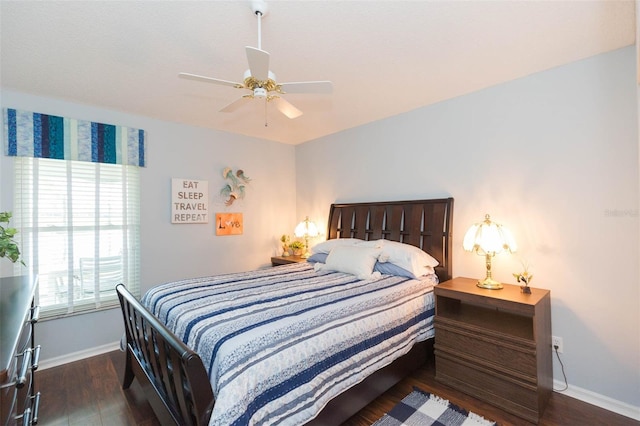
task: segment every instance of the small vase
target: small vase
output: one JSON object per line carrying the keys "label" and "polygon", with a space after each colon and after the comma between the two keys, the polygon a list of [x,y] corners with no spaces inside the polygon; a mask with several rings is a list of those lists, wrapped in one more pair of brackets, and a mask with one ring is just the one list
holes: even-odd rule
{"label": "small vase", "polygon": [[526,294],[531,294],[531,290],[529,286],[527,285],[519,287],[521,288],[521,293]]}
{"label": "small vase", "polygon": [[286,244],[282,246],[283,250],[283,252],[282,256],[285,257],[289,256],[289,249],[287,245]]}

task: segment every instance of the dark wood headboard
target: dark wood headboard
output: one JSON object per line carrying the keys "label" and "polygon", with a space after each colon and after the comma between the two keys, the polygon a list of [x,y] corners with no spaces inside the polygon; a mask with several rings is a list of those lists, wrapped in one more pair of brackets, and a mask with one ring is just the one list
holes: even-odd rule
{"label": "dark wood headboard", "polygon": [[327,239],[344,238],[357,238],[365,240],[386,239],[410,244],[418,247],[439,261],[440,265],[434,268],[441,282],[452,278],[452,234],[453,198],[437,199],[383,202],[345,203],[331,204],[328,225]]}

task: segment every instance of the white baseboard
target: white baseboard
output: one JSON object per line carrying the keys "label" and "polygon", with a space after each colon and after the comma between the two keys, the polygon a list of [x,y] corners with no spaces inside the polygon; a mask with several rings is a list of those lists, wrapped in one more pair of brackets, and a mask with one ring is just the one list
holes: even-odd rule
{"label": "white baseboard", "polygon": [[38,369],[41,370],[54,367],[98,355],[120,349],[120,341],[115,342],[88,349],[45,360],[39,363]]}
{"label": "white baseboard", "polygon": [[[569,387],[564,391],[558,392],[579,400],[636,420],[640,421],[640,407],[635,406],[605,396],[576,386],[569,385]],[[567,385],[562,381],[554,380],[554,389],[562,389]]]}

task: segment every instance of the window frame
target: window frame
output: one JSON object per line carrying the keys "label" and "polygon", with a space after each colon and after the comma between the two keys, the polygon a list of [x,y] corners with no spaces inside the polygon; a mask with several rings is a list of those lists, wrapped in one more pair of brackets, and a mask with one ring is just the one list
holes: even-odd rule
{"label": "window frame", "polygon": [[[121,280],[135,296],[140,297],[140,172],[137,166],[80,161],[26,157],[16,157],[14,176],[14,226],[20,231],[17,235],[24,262],[33,274],[40,278],[35,300],[41,307],[41,319],[51,319],[115,308],[119,303],[115,287],[118,282],[113,282],[113,290],[101,290],[100,269],[105,272],[107,267],[101,262],[95,262],[94,285],[99,291],[90,291],[91,286],[80,281],[80,258],[102,259],[119,255],[121,260]],[[16,273],[24,273],[24,267],[16,265]],[[59,270],[52,270],[52,264],[60,265]],[[117,272],[117,267],[110,264],[111,272]],[[47,250],[53,254],[47,257]]]}

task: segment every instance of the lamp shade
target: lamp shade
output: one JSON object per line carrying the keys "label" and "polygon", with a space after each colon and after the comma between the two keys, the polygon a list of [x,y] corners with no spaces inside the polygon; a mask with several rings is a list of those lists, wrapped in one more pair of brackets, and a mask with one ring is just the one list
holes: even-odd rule
{"label": "lamp shade", "polygon": [[517,245],[510,231],[505,227],[490,220],[490,216],[487,214],[483,222],[472,225],[464,236],[463,247],[466,251],[474,251],[480,254],[489,254],[494,255],[506,251],[513,253],[517,250]]}
{"label": "lamp shade", "polygon": [[475,252],[479,255],[485,256],[486,276],[484,280],[479,280],[476,286],[487,289],[494,290],[503,288],[502,284],[492,278],[492,268],[491,261],[492,257],[499,253],[506,251],[513,253],[517,248],[515,241],[510,231],[504,227],[491,221],[487,213],[483,222],[472,225],[464,236],[463,247],[466,251],[470,251]]}
{"label": "lamp shade", "polygon": [[309,246],[309,238],[315,237],[319,235],[318,229],[314,223],[309,220],[308,215],[304,221],[300,222],[296,227],[294,233],[296,237],[305,239],[305,251],[302,257],[306,258],[310,257]]}
{"label": "lamp shade", "polygon": [[300,238],[303,237],[315,237],[319,235],[318,229],[314,223],[310,221],[307,216],[306,219],[298,224],[294,231],[295,236]]}

